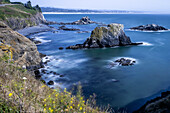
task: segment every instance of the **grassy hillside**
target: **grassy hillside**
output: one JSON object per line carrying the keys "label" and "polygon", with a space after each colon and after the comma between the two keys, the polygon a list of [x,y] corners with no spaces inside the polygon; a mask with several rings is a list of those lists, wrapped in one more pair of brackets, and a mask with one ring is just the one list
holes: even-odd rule
{"label": "grassy hillside", "polygon": [[51,112],[62,113],[102,113],[102,111],[97,107],[95,107],[95,101],[93,97],[85,101],[84,97],[81,94],[81,88],[79,85],[78,90],[76,95],[72,95],[72,92],[69,92],[65,89],[62,93],[61,90],[51,89],[45,85],[45,84],[40,81],[37,80],[31,75],[26,70],[16,66],[13,62],[10,61],[10,57],[7,56],[7,53],[6,55],[0,58],[0,112],[2,113],[25,112],[32,112],[30,113],[37,112],[46,112],[53,113]]}
{"label": "grassy hillside", "polygon": [[35,9],[29,9],[24,6],[25,5],[19,4],[14,4],[16,5],[12,5],[2,6],[0,8],[0,20],[4,20],[11,17],[26,18],[28,18],[32,15],[34,15],[39,11]]}

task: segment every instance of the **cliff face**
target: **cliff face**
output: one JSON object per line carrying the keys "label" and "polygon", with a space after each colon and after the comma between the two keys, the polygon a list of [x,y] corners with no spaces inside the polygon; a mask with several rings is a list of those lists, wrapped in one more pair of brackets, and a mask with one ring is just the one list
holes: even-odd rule
{"label": "cliff face", "polygon": [[26,27],[29,27],[38,25],[42,23],[46,23],[46,19],[45,21],[44,17],[41,12],[37,12],[37,14],[33,15],[32,15],[28,18],[22,18],[14,17],[8,18],[4,21],[11,29],[16,30],[22,29]]}
{"label": "cliff face", "polygon": [[[0,40],[1,44],[3,43],[9,47],[13,48],[13,60],[14,60],[16,64],[20,65],[21,67],[26,66],[28,68],[33,66],[37,66],[36,67],[40,65],[41,60],[38,50],[37,52],[37,48],[35,44],[27,38],[20,34],[14,31],[9,27],[2,22],[0,20]],[[1,47],[1,51],[0,54],[3,54],[3,50],[4,51]]]}

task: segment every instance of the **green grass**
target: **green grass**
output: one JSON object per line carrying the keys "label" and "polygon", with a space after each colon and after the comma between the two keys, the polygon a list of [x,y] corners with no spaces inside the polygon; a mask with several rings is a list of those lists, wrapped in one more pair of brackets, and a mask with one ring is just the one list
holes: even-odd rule
{"label": "green grass", "polygon": [[22,18],[28,18],[32,15],[35,15],[37,12],[37,10],[32,9],[28,9],[26,8],[22,5],[10,5],[6,6],[0,7],[0,20],[6,20],[4,19],[13,17]]}

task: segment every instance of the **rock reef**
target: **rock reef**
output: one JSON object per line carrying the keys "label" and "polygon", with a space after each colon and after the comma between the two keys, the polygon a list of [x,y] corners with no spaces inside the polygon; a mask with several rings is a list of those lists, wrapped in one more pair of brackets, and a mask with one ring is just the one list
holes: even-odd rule
{"label": "rock reef", "polygon": [[146,25],[142,25],[135,27],[130,28],[131,30],[135,30],[146,31],[154,31],[165,30],[169,30],[161,26],[154,24],[148,24]]}
{"label": "rock reef", "polygon": [[111,23],[113,24],[110,24],[106,27],[96,27],[92,32],[90,37],[82,44],[75,44],[77,45],[67,47],[66,49],[70,49],[87,48],[95,48],[110,47],[119,46],[134,45],[138,45],[143,43],[132,43],[130,39],[130,37],[126,36],[124,30],[124,26],[121,24]]}

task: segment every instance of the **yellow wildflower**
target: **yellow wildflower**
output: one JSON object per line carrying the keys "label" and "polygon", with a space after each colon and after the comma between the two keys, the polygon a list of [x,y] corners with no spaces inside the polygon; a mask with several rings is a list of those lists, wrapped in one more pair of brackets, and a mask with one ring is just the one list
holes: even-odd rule
{"label": "yellow wildflower", "polygon": [[49,107],[49,110],[51,110],[51,107]]}
{"label": "yellow wildflower", "polygon": [[53,111],[53,109],[51,109],[50,112],[52,113]]}
{"label": "yellow wildflower", "polygon": [[53,101],[53,104],[55,104],[55,101]]}
{"label": "yellow wildflower", "polygon": [[10,97],[14,94],[11,93],[9,93],[9,97]]}
{"label": "yellow wildflower", "polygon": [[46,104],[44,104],[44,107],[46,107]]}
{"label": "yellow wildflower", "polygon": [[46,86],[47,85],[42,85],[42,88]]}
{"label": "yellow wildflower", "polygon": [[44,103],[46,100],[47,99],[44,99]]}
{"label": "yellow wildflower", "polygon": [[70,109],[73,109],[72,105],[71,107],[70,105]]}
{"label": "yellow wildflower", "polygon": [[46,108],[44,108],[44,111],[46,111]]}
{"label": "yellow wildflower", "polygon": [[80,110],[81,112],[82,108],[81,106],[79,110]]}
{"label": "yellow wildflower", "polygon": [[73,103],[73,101],[70,101],[70,103]]}

